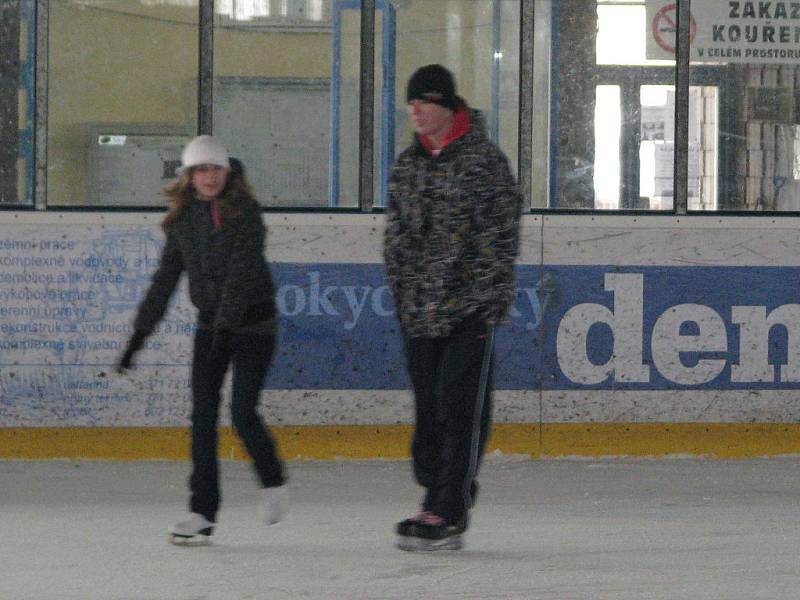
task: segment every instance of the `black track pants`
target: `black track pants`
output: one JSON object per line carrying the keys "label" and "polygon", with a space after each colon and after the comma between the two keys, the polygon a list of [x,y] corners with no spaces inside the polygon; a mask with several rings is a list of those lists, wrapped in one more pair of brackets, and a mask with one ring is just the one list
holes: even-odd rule
{"label": "black track pants", "polygon": [[285,483],[283,466],[277,455],[275,444],[257,412],[260,391],[273,354],[275,342],[274,336],[254,335],[235,335],[232,342],[230,354],[218,364],[208,364],[208,356],[212,341],[212,332],[198,329],[195,337],[192,373],[192,402],[191,428],[193,469],[190,479],[190,510],[201,514],[214,522],[220,502],[219,474],[217,454],[217,425],[220,402],[220,391],[229,363],[233,366],[231,412],[232,424],[254,462],[254,468],[261,484],[267,488]]}
{"label": "black track pants", "polygon": [[449,336],[438,338],[405,338],[405,352],[415,397],[416,425],[412,445],[415,480],[426,489],[422,507],[450,521],[459,521],[471,506],[471,492],[488,435],[492,413],[491,398],[493,371],[493,328],[474,316],[463,321]]}

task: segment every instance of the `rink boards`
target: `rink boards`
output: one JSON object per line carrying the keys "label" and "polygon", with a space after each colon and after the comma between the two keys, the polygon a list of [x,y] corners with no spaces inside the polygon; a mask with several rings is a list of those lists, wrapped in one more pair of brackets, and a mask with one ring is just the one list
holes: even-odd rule
{"label": "rink boards", "polygon": [[[538,455],[661,454],[681,453],[740,456],[800,452],[800,389],[800,244],[797,218],[537,215],[524,217],[517,297],[509,322],[497,334],[494,448],[504,452]],[[112,368],[128,336],[133,314],[158,260],[162,237],[158,226],[162,213],[3,213],[0,218],[0,457],[85,456],[132,458],[186,456],[191,344],[195,312],[182,285],[168,313],[138,358],[138,368],[121,377]],[[279,350],[263,391],[263,412],[288,456],[335,457],[406,456],[412,411],[396,320],[381,265],[382,215],[265,214],[269,231],[267,252],[278,288]],[[224,456],[242,455],[227,429],[223,437]]]}

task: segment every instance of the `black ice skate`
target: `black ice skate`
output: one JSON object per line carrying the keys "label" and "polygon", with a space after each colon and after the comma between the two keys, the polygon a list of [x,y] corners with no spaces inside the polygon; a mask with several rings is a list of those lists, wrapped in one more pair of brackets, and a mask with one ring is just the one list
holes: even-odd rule
{"label": "black ice skate", "polygon": [[407,521],[398,524],[398,534],[397,547],[403,550],[414,551],[458,550],[463,547],[462,535],[467,529],[467,516],[452,524],[436,514],[428,513],[421,516],[420,520],[408,524],[405,535],[400,533],[400,526]]}
{"label": "black ice skate", "polygon": [[413,526],[414,527],[433,514],[428,511],[422,510],[412,517],[403,520],[397,523],[395,527],[396,532],[399,536],[404,537],[412,535]]}
{"label": "black ice skate", "polygon": [[215,523],[210,521],[200,514],[196,513],[190,513],[187,519],[178,523],[169,530],[171,544],[184,546],[195,546],[210,545]]}

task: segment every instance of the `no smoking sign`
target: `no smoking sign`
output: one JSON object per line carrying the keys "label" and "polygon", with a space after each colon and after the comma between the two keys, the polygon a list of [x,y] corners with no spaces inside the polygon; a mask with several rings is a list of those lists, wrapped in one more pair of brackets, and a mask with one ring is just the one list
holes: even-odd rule
{"label": "no smoking sign", "polygon": [[[676,52],[676,37],[678,26],[678,20],[677,5],[673,3],[665,6],[658,11],[653,19],[651,29],[654,40],[662,50],[674,55]],[[694,16],[691,16],[690,23],[690,43],[693,42],[697,31],[697,25]]]}

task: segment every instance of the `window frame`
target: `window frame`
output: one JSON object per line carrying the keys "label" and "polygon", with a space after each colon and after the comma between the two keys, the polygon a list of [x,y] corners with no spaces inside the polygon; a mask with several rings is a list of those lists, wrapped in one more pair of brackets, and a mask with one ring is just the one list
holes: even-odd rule
{"label": "window frame", "polygon": [[[720,205],[716,211],[687,211],[689,89],[692,82],[699,83],[705,69],[697,66],[690,74],[690,23],[691,0],[676,0],[678,14],[675,74],[675,150],[674,171],[675,193],[673,211],[562,209],[555,207],[533,207],[532,196],[534,101],[534,34],[536,3],[520,0],[519,49],[518,181],[524,200],[525,212],[529,214],[568,213],[662,215],[776,214],[776,211],[759,213],[726,209],[724,205],[725,187],[724,179],[720,175]],[[390,0],[360,0],[360,20],[361,26],[359,114],[358,207],[263,207],[266,212],[287,212],[374,213],[383,211],[374,195],[375,126],[374,87],[374,72],[376,49],[376,10],[390,6]],[[26,198],[13,205],[4,205],[0,208],[17,210],[126,211],[134,212],[159,210],[159,207],[95,206],[49,206],[47,196],[48,66],[49,44],[48,36],[50,0],[20,0],[20,15],[31,12],[29,8],[34,7],[35,50],[34,63],[35,81],[32,182]],[[198,0],[198,134],[212,132],[213,86],[214,0]],[[720,174],[731,169],[732,152],[727,151],[722,134],[720,140]],[[600,70],[607,74],[611,68],[605,66]],[[777,214],[797,214],[788,210]]]}
{"label": "window frame", "polygon": [[[598,67],[597,85],[619,85],[622,90],[622,109],[621,158],[620,205],[626,207],[619,210],[638,210],[631,206],[632,199],[638,197],[639,183],[640,103],[639,88],[645,85],[669,85],[669,71],[674,71],[673,67],[661,66],[641,66],[603,65]],[[725,207],[720,205],[730,184],[729,175],[735,171],[735,159],[732,136],[728,132],[733,131],[734,123],[735,88],[725,73],[729,66],[704,66],[692,67],[689,79],[690,86],[716,86],[720,93],[720,114],[722,119],[717,140],[719,151],[718,179],[720,183],[717,196],[718,208],[713,211],[692,210],[688,213],[715,214],[726,212]],[[670,214],[675,211],[661,210],[639,209],[642,213]],[[604,214],[618,211],[598,210]]]}

